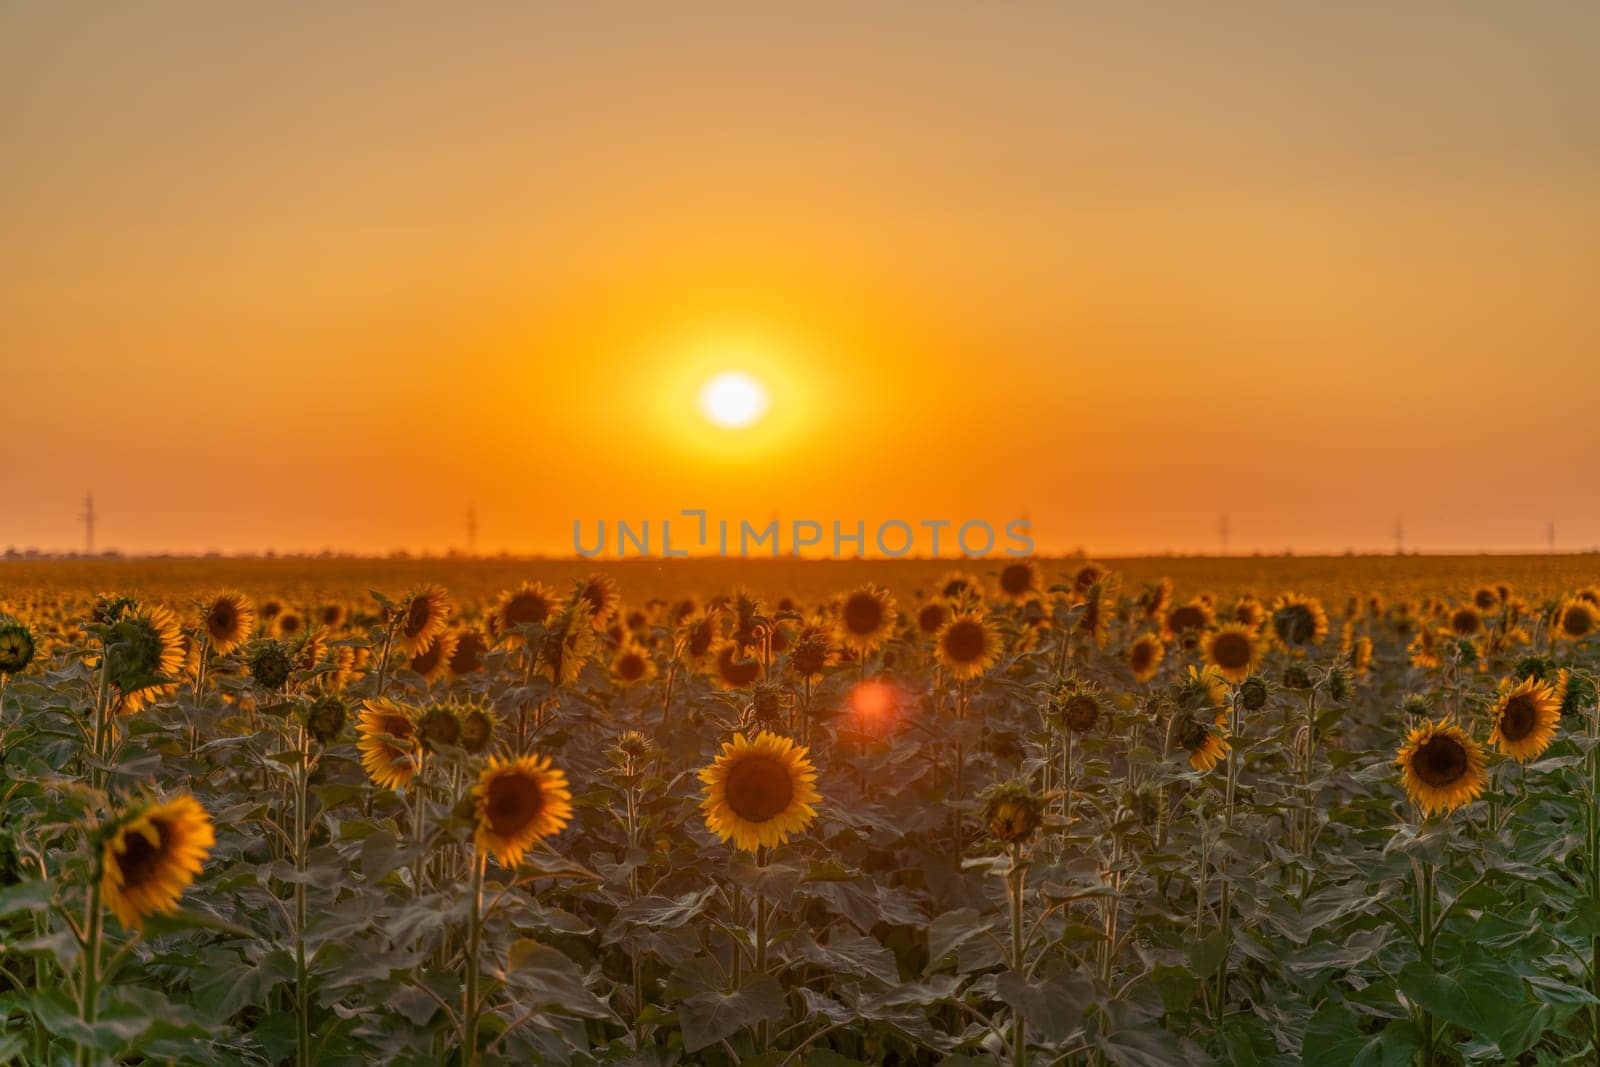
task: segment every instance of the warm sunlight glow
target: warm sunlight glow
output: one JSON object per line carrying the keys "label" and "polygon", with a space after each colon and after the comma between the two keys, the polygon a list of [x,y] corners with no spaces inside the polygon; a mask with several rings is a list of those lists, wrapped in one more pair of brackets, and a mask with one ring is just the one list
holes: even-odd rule
{"label": "warm sunlight glow", "polygon": [[770,403],[767,390],[759,381],[744,372],[731,371],[718,374],[708,380],[700,391],[698,399],[700,410],[712,423],[727,428],[741,428],[756,423],[766,412]]}

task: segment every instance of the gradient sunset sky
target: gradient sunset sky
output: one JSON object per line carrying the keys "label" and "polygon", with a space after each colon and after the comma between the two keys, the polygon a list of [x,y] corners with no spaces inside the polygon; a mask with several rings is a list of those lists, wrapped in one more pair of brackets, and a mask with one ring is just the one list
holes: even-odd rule
{"label": "gradient sunset sky", "polygon": [[[94,490],[103,546],[125,550],[443,550],[464,545],[464,511],[477,504],[480,551],[566,551],[574,519],[656,519],[693,506],[730,518],[1030,520],[1040,550],[1215,550],[1219,514],[1230,514],[1235,551],[1384,549],[1400,516],[1411,544],[1430,549],[1542,548],[1550,520],[1567,549],[1600,541],[1600,6],[1586,3],[1214,4],[399,5],[23,4],[0,6],[0,439],[0,547],[75,548],[82,494]],[[693,402],[705,376],[733,367],[770,388],[770,417],[746,431],[709,426]]]}

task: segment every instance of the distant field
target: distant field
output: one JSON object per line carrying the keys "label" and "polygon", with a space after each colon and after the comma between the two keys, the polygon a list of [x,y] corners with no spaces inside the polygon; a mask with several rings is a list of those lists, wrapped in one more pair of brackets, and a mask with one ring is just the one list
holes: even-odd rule
{"label": "distant field", "polygon": [[[964,570],[989,578],[1004,560],[742,560],[716,559],[601,561],[496,558],[395,560],[225,559],[7,561],[0,564],[0,598],[41,591],[111,590],[137,592],[166,599],[200,595],[219,587],[236,587],[253,595],[363,597],[373,588],[393,594],[420,583],[439,582],[464,601],[489,596],[528,578],[556,586],[597,571],[612,574],[631,603],[743,586],[760,595],[821,598],[872,580],[903,596],[915,595],[950,570]],[[1222,597],[1247,592],[1265,596],[1290,588],[1333,601],[1357,591],[1380,591],[1389,596],[1462,596],[1486,581],[1509,583],[1525,596],[1538,597],[1600,584],[1600,554],[1575,555],[1274,557],[1146,557],[1103,560],[1133,592],[1143,583],[1170,578],[1179,597],[1208,590]],[[1074,557],[1041,560],[1048,582],[1069,576],[1083,561]]]}

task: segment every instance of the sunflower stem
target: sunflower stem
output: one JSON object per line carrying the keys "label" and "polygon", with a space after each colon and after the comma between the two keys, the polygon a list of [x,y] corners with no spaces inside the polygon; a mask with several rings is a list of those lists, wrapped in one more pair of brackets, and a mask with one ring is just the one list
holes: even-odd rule
{"label": "sunflower stem", "polygon": [[483,912],[483,885],[487,858],[487,854],[476,854],[474,858],[470,894],[470,906],[463,992],[462,1035],[462,1067],[473,1067],[478,1058],[479,988],[479,973]]}
{"label": "sunflower stem", "polygon": [[305,945],[306,913],[306,873],[308,770],[309,749],[306,727],[299,725],[296,737],[299,761],[295,771],[294,863],[297,876],[294,888],[296,985],[297,1063],[302,1067],[311,1067],[308,979]]}
{"label": "sunflower stem", "polygon": [[413,889],[414,897],[419,897],[422,893],[426,858],[425,837],[425,783],[426,757],[425,750],[419,749],[415,757],[417,764],[416,772],[412,780],[414,790],[412,820],[412,830],[419,852],[417,857],[413,862]]}
{"label": "sunflower stem", "polygon": [[[1019,841],[1011,844],[1011,864],[1006,876],[1011,928],[1011,965],[1014,972],[1020,976],[1026,974],[1024,935],[1024,912],[1026,868],[1022,858],[1022,847]],[[1012,1018],[1011,1057],[1013,1067],[1024,1067],[1027,1061],[1026,1034],[1026,1022],[1024,1014],[1020,1009],[1015,1009]]]}
{"label": "sunflower stem", "polygon": [[[79,1017],[86,1027],[92,1028],[97,1020],[101,973],[101,958],[103,935],[103,915],[100,878],[96,877],[91,881],[84,920],[85,940],[80,966]],[[85,1066],[91,1062],[92,1052],[87,1045],[80,1044],[77,1051],[77,1064]]]}

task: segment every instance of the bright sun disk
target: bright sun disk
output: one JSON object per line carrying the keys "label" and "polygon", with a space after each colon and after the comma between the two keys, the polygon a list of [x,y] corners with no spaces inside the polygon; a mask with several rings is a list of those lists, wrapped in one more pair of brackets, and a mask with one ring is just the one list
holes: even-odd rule
{"label": "bright sun disk", "polygon": [[699,392],[698,401],[701,412],[714,424],[727,428],[741,428],[756,422],[766,413],[769,403],[767,389],[749,374],[737,371],[728,371],[717,374],[706,381]]}

